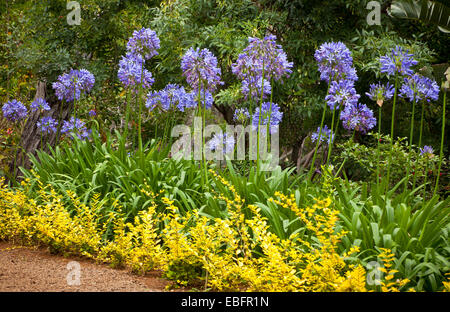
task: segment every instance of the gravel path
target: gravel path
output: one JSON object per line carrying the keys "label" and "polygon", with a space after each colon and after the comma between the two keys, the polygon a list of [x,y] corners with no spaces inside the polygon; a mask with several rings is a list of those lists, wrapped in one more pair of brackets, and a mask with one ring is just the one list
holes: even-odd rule
{"label": "gravel path", "polygon": [[159,277],[157,273],[148,274],[144,276],[138,276],[124,270],[113,269],[103,264],[98,264],[93,261],[74,258],[70,259],[50,254],[46,249],[15,246],[9,243],[0,241],[0,292],[150,292],[162,292],[169,282]]}

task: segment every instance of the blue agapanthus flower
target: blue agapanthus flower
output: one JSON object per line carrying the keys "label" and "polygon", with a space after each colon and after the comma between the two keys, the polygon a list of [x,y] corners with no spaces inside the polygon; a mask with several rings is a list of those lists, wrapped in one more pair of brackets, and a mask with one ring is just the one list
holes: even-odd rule
{"label": "blue agapanthus flower", "polygon": [[187,96],[184,87],[174,84],[168,84],[163,90],[157,91],[149,92],[147,96],[146,107],[152,110],[157,106],[160,105],[162,109],[166,111],[172,108],[177,108],[182,112],[186,106],[186,101],[190,100],[190,97]]}
{"label": "blue agapanthus flower", "polygon": [[262,77],[257,78],[255,77],[249,77],[249,78],[242,81],[242,85],[241,89],[246,99],[251,98],[258,98],[258,100],[261,96],[261,91],[263,91],[263,99],[267,98],[271,93],[272,89],[271,85],[269,81],[265,79],[262,79]]}
{"label": "blue agapanthus flower", "polygon": [[283,113],[280,111],[280,107],[275,103],[265,102],[261,104],[261,114],[259,106],[257,107],[252,117],[252,124],[253,130],[257,130],[259,124],[261,127],[261,129],[265,129],[264,125],[265,126],[269,124],[269,118],[270,120],[270,124],[269,126],[271,134],[278,132],[278,127],[282,120]]}
{"label": "blue agapanthus flower", "polygon": [[55,93],[59,100],[64,100],[68,102],[72,102],[74,100],[79,100],[82,94],[90,92],[95,82],[95,78],[87,69],[73,70],[73,69],[68,72],[70,73],[65,73],[59,76],[57,81],[52,84]]}
{"label": "blue agapanthus flower", "polygon": [[144,66],[143,60],[129,53],[127,53],[119,62],[118,78],[126,88],[136,88],[142,83],[142,88],[150,88],[154,81],[151,73]]}
{"label": "blue agapanthus flower", "polygon": [[234,121],[242,123],[246,123],[250,118],[250,114],[247,108],[237,108],[234,113],[233,118]]}
{"label": "blue agapanthus flower", "polygon": [[334,141],[335,134],[333,133],[332,137],[331,134],[331,129],[328,129],[327,125],[323,125],[325,126],[322,129],[322,131],[320,127],[317,128],[316,132],[312,133],[311,138],[312,143],[316,142],[319,138],[320,135],[320,142],[324,142],[326,141],[328,145],[329,143]]}
{"label": "blue agapanthus flower", "polygon": [[409,51],[403,51],[403,48],[400,46],[396,46],[391,52],[391,53],[381,57],[380,59],[381,69],[380,68],[381,73],[385,73],[389,76],[397,74],[406,76],[414,74],[411,68],[419,63],[413,59],[414,55],[407,52]]}
{"label": "blue agapanthus flower", "polygon": [[332,81],[330,86],[329,93],[325,98],[331,110],[336,109],[340,109],[341,105],[345,106],[352,105],[357,103],[360,95],[356,93],[356,89],[354,87],[354,81],[350,80],[341,80],[337,81]]}
{"label": "blue agapanthus flower", "polygon": [[213,136],[211,140],[209,140],[207,144],[208,147],[211,151],[215,151],[221,149],[224,154],[229,154],[233,152],[235,144],[235,140],[233,135],[228,135],[228,133],[218,133]]}
{"label": "blue agapanthus flower", "polygon": [[318,64],[320,75],[320,79],[330,83],[330,81],[341,80],[350,80],[355,81],[358,79],[355,68],[353,66],[353,59],[349,50],[343,42],[328,42],[321,45],[315,52],[314,56]]}
{"label": "blue agapanthus flower", "polygon": [[373,114],[373,111],[364,104],[357,103],[359,104],[350,105],[344,108],[345,109],[341,112],[340,119],[342,120],[343,126],[345,129],[358,131],[364,134],[366,133],[376,125],[376,119]]}
{"label": "blue agapanthus flower", "polygon": [[90,117],[94,117],[98,114],[97,113],[95,109],[91,109],[88,113]]}
{"label": "blue agapanthus flower", "polygon": [[414,101],[425,100],[429,102],[432,100],[436,101],[439,97],[439,86],[435,81],[423,76],[418,74],[415,74],[404,79],[404,83],[400,89],[400,96],[408,99],[412,102]]}
{"label": "blue agapanthus flower", "polygon": [[255,77],[259,78],[263,76],[263,70],[264,72],[264,77],[269,80],[271,79],[278,80],[285,76],[289,76],[292,71],[293,63],[287,60],[287,55],[279,44],[276,44],[276,35],[269,35],[261,39],[253,37],[248,37],[249,44],[238,57],[236,63],[232,64],[232,72],[242,79],[246,79],[250,77]]}
{"label": "blue agapanthus flower", "polygon": [[58,122],[56,120],[49,116],[44,116],[46,117],[42,117],[36,124],[38,129],[43,133],[48,134],[52,133],[56,133],[57,131]]}
{"label": "blue agapanthus flower", "polygon": [[2,108],[3,116],[5,118],[13,122],[20,121],[26,118],[28,114],[27,108],[21,102],[14,99],[4,103],[4,104]]}
{"label": "blue agapanthus flower", "polygon": [[77,118],[71,117],[69,121],[64,121],[62,126],[61,129],[61,133],[65,134],[71,137],[75,135],[80,139],[85,139],[90,137],[91,132],[92,131],[87,129],[86,124],[81,120]]}
{"label": "blue agapanthus flower", "polygon": [[149,28],[142,28],[142,29],[134,31],[127,44],[127,51],[131,54],[136,58],[143,58],[147,60],[158,54],[157,50],[160,48],[160,41],[155,31],[154,31]]}
{"label": "blue agapanthus flower", "polygon": [[237,61],[232,64],[232,71],[236,76],[242,80],[242,91],[245,96],[257,97],[261,97],[261,91],[263,91],[263,97],[266,97],[271,91],[270,79],[279,80],[285,76],[289,76],[292,71],[293,63],[287,60],[287,55],[279,44],[276,44],[276,36],[272,35],[268,35],[262,39],[250,37],[248,45],[238,57]]}
{"label": "blue agapanthus flower", "polygon": [[34,112],[38,110],[49,111],[50,109],[50,107],[46,100],[42,98],[37,98],[31,103],[30,108],[32,112]]}
{"label": "blue agapanthus flower", "polygon": [[200,102],[202,107],[206,107],[206,109],[211,109],[211,108],[214,103],[214,99],[212,94],[208,90],[204,91],[205,90],[200,90],[200,95],[199,92],[194,90],[189,93],[186,99],[185,103],[185,107],[190,108],[197,107],[199,100],[199,95],[200,97]]}
{"label": "blue agapanthus flower", "polygon": [[423,156],[428,157],[432,157],[434,155],[434,151],[432,147],[430,146],[426,145],[422,148],[419,148],[420,152],[420,155]]}
{"label": "blue agapanthus flower", "polygon": [[184,55],[181,62],[181,68],[184,76],[185,76],[188,83],[194,91],[199,89],[208,91],[212,93],[218,88],[218,86],[224,84],[221,80],[221,70],[218,66],[217,58],[207,49],[200,50],[199,48],[195,49],[191,47]]}
{"label": "blue agapanthus flower", "polygon": [[383,84],[380,82],[376,83],[378,84],[372,84],[371,83],[369,92],[366,92],[366,94],[371,100],[376,101],[379,106],[382,106],[383,102],[392,98],[394,94],[394,86],[392,85],[388,82],[387,84]]}

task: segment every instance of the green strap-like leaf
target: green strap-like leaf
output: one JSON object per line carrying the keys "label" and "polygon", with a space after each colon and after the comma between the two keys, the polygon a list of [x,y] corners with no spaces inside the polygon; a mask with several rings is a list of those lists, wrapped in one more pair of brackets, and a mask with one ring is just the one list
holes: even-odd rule
{"label": "green strap-like leaf", "polygon": [[424,22],[431,23],[437,25],[442,32],[450,33],[450,8],[442,3],[434,1],[424,0],[399,0],[392,3],[388,13],[395,18],[420,20]]}

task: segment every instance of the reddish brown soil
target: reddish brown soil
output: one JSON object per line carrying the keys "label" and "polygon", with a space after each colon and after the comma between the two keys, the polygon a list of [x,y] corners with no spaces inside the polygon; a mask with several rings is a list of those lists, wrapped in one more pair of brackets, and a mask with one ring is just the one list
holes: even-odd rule
{"label": "reddish brown soil", "polygon": [[[46,249],[42,248],[25,247],[15,246],[10,243],[0,241],[0,292],[114,292],[158,292],[165,291],[165,287],[169,282],[161,278],[157,272],[141,276],[136,275],[124,270],[113,269],[107,265],[95,263],[94,261],[78,258],[65,258],[61,256],[51,255]],[[67,276],[72,272],[67,268],[67,264],[72,261],[77,261],[80,265],[80,285],[69,285],[67,281]]]}

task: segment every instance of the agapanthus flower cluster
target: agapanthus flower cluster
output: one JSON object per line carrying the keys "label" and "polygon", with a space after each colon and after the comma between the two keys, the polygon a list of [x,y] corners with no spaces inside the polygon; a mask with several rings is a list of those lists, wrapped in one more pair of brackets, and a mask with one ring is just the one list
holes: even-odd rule
{"label": "agapanthus flower cluster", "polygon": [[275,103],[265,102],[261,104],[261,113],[259,107],[257,107],[252,117],[252,124],[253,130],[257,130],[259,124],[263,130],[269,124],[269,118],[270,122],[269,128],[271,134],[278,132],[278,127],[282,120],[283,113],[280,111],[280,107]]}
{"label": "agapanthus flower cluster", "polygon": [[[373,113],[366,105],[357,103],[360,97],[354,86],[356,80],[358,79],[356,70],[353,66],[353,59],[350,51],[343,42],[328,42],[321,45],[316,51],[314,56],[318,64],[320,75],[320,79],[329,83],[329,90],[325,99],[328,105],[331,110],[342,109],[340,116],[344,127],[349,130],[356,130],[365,133],[376,124],[376,120],[373,116]],[[321,130],[324,131],[329,141],[333,129],[329,129],[325,127]],[[318,136],[321,129],[319,127],[317,132],[313,134],[314,141],[318,140]],[[371,92],[378,92],[371,89]],[[389,95],[388,93],[383,95]]]}
{"label": "agapanthus flower cluster", "polygon": [[239,77],[243,79],[252,76],[262,77],[264,71],[264,77],[271,79],[278,80],[285,76],[288,76],[292,71],[293,63],[287,61],[287,55],[279,44],[276,44],[276,35],[268,35],[262,39],[251,37],[248,38],[249,44],[238,57],[238,59],[236,63],[232,65],[233,72]]}
{"label": "agapanthus flower cluster", "polygon": [[5,118],[12,122],[20,121],[26,118],[28,114],[27,108],[21,102],[14,99],[4,103],[4,104],[2,108],[3,116]]}
{"label": "agapanthus flower cluster", "polygon": [[426,144],[423,148],[419,148],[420,151],[420,155],[426,157],[430,157],[434,156],[434,151],[432,147],[427,145]]}
{"label": "agapanthus flower cluster", "polygon": [[313,143],[317,141],[319,138],[320,135],[320,142],[322,142],[326,141],[328,145],[329,144],[334,141],[334,137],[335,135],[334,133],[331,137],[331,129],[328,128],[326,124],[322,129],[322,131],[320,127],[317,128],[316,132],[312,133],[311,138],[311,139]]}
{"label": "agapanthus flower cluster", "polygon": [[32,112],[34,112],[38,110],[48,111],[50,110],[50,106],[48,104],[45,100],[46,99],[41,98],[37,98],[31,103],[30,108]]}
{"label": "agapanthus flower cluster", "polygon": [[130,88],[128,87],[135,88],[142,83],[142,88],[150,88],[154,81],[151,72],[144,68],[143,60],[129,53],[127,53],[119,62],[118,78],[122,83],[125,87]]}
{"label": "agapanthus flower cluster", "polygon": [[219,150],[221,148],[223,153],[225,154],[229,154],[233,152],[234,150],[235,143],[235,139],[233,135],[229,135],[226,133],[218,133],[213,136],[211,140],[209,140],[207,144],[209,149],[213,151]]}
{"label": "agapanthus flower cluster", "polygon": [[232,72],[242,80],[242,91],[244,95],[253,97],[260,96],[262,90],[264,91],[263,96],[267,96],[271,92],[270,79],[278,80],[285,76],[289,76],[292,71],[293,63],[287,60],[287,55],[279,44],[276,44],[276,36],[272,35],[268,35],[262,39],[252,37],[248,38],[249,44],[238,57],[237,61],[232,66]]}
{"label": "agapanthus flower cluster", "polygon": [[250,114],[247,108],[237,108],[234,113],[233,118],[233,120],[237,122],[244,123],[249,119],[250,119]]}
{"label": "agapanthus flower cluster", "polygon": [[57,131],[58,122],[56,120],[49,116],[44,116],[46,117],[42,117],[36,124],[38,129],[43,133],[49,134],[53,132],[54,133],[58,132]]}
{"label": "agapanthus flower cluster", "polygon": [[88,113],[90,117],[94,117],[98,114],[97,113],[95,109],[91,109]]}
{"label": "agapanthus flower cluster", "polygon": [[208,91],[212,93],[218,88],[218,86],[224,84],[221,80],[221,70],[218,66],[217,58],[206,48],[201,50],[199,48],[195,49],[191,47],[184,55],[182,58],[181,65],[182,72],[192,89],[198,91],[199,89]]}
{"label": "agapanthus flower cluster", "polygon": [[138,86],[142,86],[142,88],[150,88],[154,81],[151,72],[145,69],[145,60],[147,60],[158,54],[157,50],[160,48],[160,41],[155,32],[148,28],[143,28],[139,30],[134,31],[127,44],[127,53],[119,62],[118,78],[123,83],[126,88],[131,88],[135,90]]}
{"label": "agapanthus flower cluster", "polygon": [[86,124],[81,120],[77,118],[71,117],[69,121],[64,121],[62,126],[61,129],[61,133],[63,133],[71,137],[75,135],[80,139],[84,139],[89,138],[91,131],[87,129]]}
{"label": "agapanthus flower cluster", "polygon": [[160,105],[162,109],[166,111],[170,109],[177,109],[182,112],[189,108],[196,108],[199,102],[202,104],[200,105],[207,108],[205,109],[210,109],[214,103],[214,99],[212,94],[208,91],[200,90],[200,92],[196,90],[189,92],[185,91],[184,87],[173,84],[168,84],[163,90],[151,92],[147,93],[146,107],[152,110],[157,106]]}
{"label": "agapanthus flower cluster", "polygon": [[355,130],[360,132],[364,134],[366,133],[376,125],[376,119],[373,115],[373,111],[364,104],[357,103],[359,104],[350,105],[344,108],[344,109],[341,113],[340,118],[342,121],[344,128],[348,130]]}
{"label": "agapanthus flower cluster", "polygon": [[200,94],[198,91],[194,90],[187,94],[187,98],[185,102],[185,107],[188,108],[192,108],[197,107],[199,100],[199,95],[200,97],[200,102],[202,107],[206,107],[206,109],[211,109],[212,106],[214,102],[214,99],[212,93],[207,90],[206,91],[202,90],[200,90]]}
{"label": "agapanthus flower cluster", "polygon": [[260,98],[261,96],[261,92],[263,92],[263,99],[267,98],[271,93],[272,89],[271,85],[268,80],[264,79],[261,78],[263,77],[250,77],[247,79],[242,81],[242,85],[241,90],[247,100],[250,96],[250,98]]}
{"label": "agapanthus flower cluster", "polygon": [[383,102],[392,98],[394,94],[394,86],[392,85],[388,82],[387,84],[383,84],[380,82],[376,83],[378,84],[372,84],[371,83],[369,92],[366,92],[366,94],[371,100],[376,101],[379,106],[382,106]]}
{"label": "agapanthus flower cluster", "polygon": [[439,97],[439,86],[435,81],[423,76],[418,74],[415,74],[404,79],[404,83],[400,89],[400,96],[408,99],[412,102],[421,100],[425,100],[429,102],[431,100],[437,100]]}
{"label": "agapanthus flower cluster", "polygon": [[412,75],[413,71],[411,67],[419,63],[413,59],[414,55],[407,52],[409,51],[403,51],[403,48],[401,46],[397,46],[392,49],[391,53],[381,57],[380,59],[381,69],[381,73],[385,73],[389,76],[398,74],[401,75]]}
{"label": "agapanthus flower cluster", "polygon": [[127,51],[136,58],[143,58],[147,60],[158,54],[157,50],[160,48],[160,41],[155,31],[154,31],[149,28],[142,28],[142,29],[134,31],[132,36],[129,40],[127,44]]}
{"label": "agapanthus flower cluster", "polygon": [[57,81],[52,84],[55,93],[59,100],[64,100],[68,102],[72,102],[74,100],[80,100],[81,94],[85,93],[90,92],[95,82],[95,78],[87,69],[73,70],[73,69],[68,72],[70,73],[65,73],[59,76]]}
{"label": "agapanthus flower cluster", "polygon": [[355,81],[358,79],[355,68],[353,66],[353,59],[349,50],[343,42],[328,42],[321,45],[314,55],[315,58],[318,64],[320,75],[320,79],[329,83],[336,80],[350,80]]}
{"label": "agapanthus flower cluster", "polygon": [[166,111],[172,108],[177,108],[183,112],[185,107],[190,105],[192,103],[185,103],[188,101],[192,101],[192,97],[186,94],[184,87],[174,84],[168,84],[163,90],[157,91],[149,92],[147,96],[146,107],[152,110],[157,106],[160,105],[162,109]]}
{"label": "agapanthus flower cluster", "polygon": [[356,93],[356,89],[354,87],[354,81],[350,80],[340,80],[338,81],[332,81],[330,87],[329,92],[325,99],[327,102],[331,110],[336,109],[340,109],[341,105],[345,107],[351,105],[357,104],[360,95]]}

